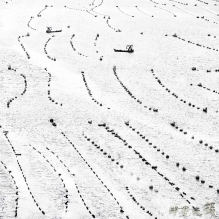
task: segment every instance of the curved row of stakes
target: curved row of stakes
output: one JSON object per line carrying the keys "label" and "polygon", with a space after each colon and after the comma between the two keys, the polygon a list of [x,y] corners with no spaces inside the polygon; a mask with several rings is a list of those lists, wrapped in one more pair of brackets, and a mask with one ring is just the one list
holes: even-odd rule
{"label": "curved row of stakes", "polygon": [[[46,48],[48,44],[48,42],[53,38],[49,38],[46,43],[44,47],[44,51],[48,58],[53,61],[56,61],[56,58],[54,58],[48,55]],[[51,36],[54,37],[55,37],[55,35]]]}
{"label": "curved row of stakes", "polygon": [[36,29],[30,26],[30,23],[34,17],[31,16],[30,20],[28,22],[27,26],[33,30],[37,31],[36,30]]}
{"label": "curved row of stakes", "polygon": [[[128,193],[131,198],[141,209],[142,210],[148,214],[152,217],[154,215],[149,211],[148,210],[146,211],[145,207],[144,207],[141,205],[140,204],[136,199],[130,192],[129,188],[127,186],[126,189]],[[156,217],[154,217],[154,219],[159,219]]]}
{"label": "curved row of stakes", "polygon": [[36,200],[31,190],[27,181],[27,179],[24,174],[24,172],[21,166],[17,157],[15,149],[7,135],[8,133],[9,132],[5,132],[5,136],[8,142],[11,147],[14,154],[16,158],[17,163],[21,172],[26,185],[29,192],[35,204],[39,210],[44,216],[45,214],[45,213],[39,205],[39,204]]}
{"label": "curved row of stakes", "polygon": [[100,4],[93,7],[91,10],[93,10],[98,7],[102,6],[103,2],[103,0],[101,0]]}
{"label": "curved row of stakes", "polygon": [[198,15],[196,15],[191,13],[183,9],[176,6],[177,5],[171,5],[174,7],[186,13],[187,14],[191,15],[197,18],[200,18],[196,16]]}
{"label": "curved row of stakes", "polygon": [[198,109],[196,110],[201,110],[205,113],[207,113],[207,107],[201,109],[200,107],[197,107],[193,104],[192,103],[182,99],[180,99],[178,95],[177,95],[173,92],[172,91],[172,95],[170,89],[167,88],[155,74],[153,69],[151,69],[151,72],[153,76],[162,87],[170,94],[177,99],[185,104],[189,103],[188,104],[188,106],[194,108]]}
{"label": "curved row of stakes", "polygon": [[[73,37],[75,37],[75,34],[73,34],[70,41],[71,46],[74,51],[76,51],[76,50],[72,42]],[[79,52],[78,53],[77,51],[78,55],[85,57],[89,57],[88,56],[83,54]]]}
{"label": "curved row of stakes", "polygon": [[63,185],[63,187],[65,191],[65,195],[64,197],[66,198],[66,202],[64,203],[65,205],[65,211],[67,214],[69,200],[68,197],[69,196],[68,193],[68,189],[67,189],[63,179],[62,178],[60,172],[59,174],[55,168],[43,154],[34,147],[30,145],[35,151],[41,155],[44,159],[51,167],[58,176],[58,177],[61,181]]}
{"label": "curved row of stakes", "polygon": [[119,10],[119,11],[128,16],[133,17],[135,16],[131,15],[130,15],[122,11],[119,7],[120,6],[116,6]]}
{"label": "curved row of stakes", "polygon": [[94,17],[97,17],[97,15],[91,13],[90,11],[86,10],[86,12]]}
{"label": "curved row of stakes", "polygon": [[[152,147],[152,141],[151,143],[147,137],[142,134],[135,128],[128,123],[130,122],[125,122],[126,126],[127,126],[134,132],[135,132],[144,140]],[[163,152],[161,153],[161,151],[158,147],[154,145],[153,148],[159,152],[163,155],[164,157],[165,153]],[[180,169],[184,172],[186,172],[188,169],[184,167],[183,167]],[[180,167],[180,163],[179,162],[175,162],[176,167],[180,168],[178,167]],[[168,155],[166,155],[166,159],[170,159],[170,156]],[[181,129],[178,131],[183,132],[183,129]],[[209,188],[213,188],[214,187],[210,185]],[[187,133],[188,132],[184,132],[185,136]],[[171,123],[173,127],[173,124],[175,124],[175,123]],[[219,190],[218,188],[217,193]],[[178,127],[176,128],[178,129]],[[192,197],[191,199],[193,199]]]}
{"label": "curved row of stakes", "polygon": [[15,205],[15,216],[13,217],[17,217],[18,215],[18,202],[19,198],[18,187],[14,178],[14,177],[11,172],[13,171],[8,170],[7,166],[5,165],[3,161],[0,161],[3,166],[10,176],[14,184],[16,191],[15,195],[16,193]]}
{"label": "curved row of stakes", "polygon": [[177,38],[181,40],[189,43],[197,46],[205,48],[211,50],[217,51],[218,53],[218,49],[216,49],[206,46],[202,45],[198,43],[195,43],[189,40],[187,42],[187,40],[182,38],[178,36],[176,35],[178,34],[176,34],[171,35],[175,38]]}
{"label": "curved row of stakes", "polygon": [[[85,76],[83,71],[81,72],[84,83],[89,95],[92,99],[93,102],[102,107],[104,105],[98,101],[94,98],[90,89],[88,86]],[[106,108],[109,109],[111,108]]]}
{"label": "curved row of stakes", "polygon": [[106,22],[109,27],[116,32],[121,32],[121,30],[119,29],[117,29],[113,27],[109,24],[110,16],[108,16]]}
{"label": "curved row of stakes", "polygon": [[[116,67],[115,65],[113,68],[114,75],[115,75],[117,79],[120,84],[129,95],[132,99],[134,99],[137,103],[141,105],[143,104],[141,100],[137,99],[130,91],[123,83],[119,78],[117,74]],[[158,109],[157,109],[143,105],[143,107],[148,109],[149,110],[154,112],[158,112]]]}
{"label": "curved row of stakes", "polygon": [[170,13],[175,17],[177,17],[177,15],[170,11],[166,9],[159,7],[155,5],[154,7],[164,10]]}
{"label": "curved row of stakes", "polygon": [[[58,155],[57,155],[47,147],[46,148],[47,150],[55,156],[64,167],[69,173],[71,176],[75,176],[75,174],[72,174],[70,170],[66,165],[59,157]],[[82,196],[78,187],[76,183],[74,182],[75,185],[78,193],[83,203],[90,215],[94,218],[95,218],[95,216],[89,209],[89,208],[85,202],[84,198]]]}
{"label": "curved row of stakes", "polygon": [[26,35],[20,36],[19,35],[18,40],[20,44],[28,59],[30,59],[30,55],[29,54],[26,50],[26,49],[23,44],[22,44],[20,39],[24,37],[28,37],[30,35],[28,34]]}
{"label": "curved row of stakes", "polygon": [[[179,187],[175,187],[175,183],[172,182],[166,177],[157,170],[158,167],[156,166],[154,166],[149,162],[136,150],[130,145],[129,145],[127,141],[121,137],[121,136],[108,126],[104,123],[102,126],[107,132],[111,134],[116,138],[123,142],[124,146],[133,151],[136,155],[146,166],[150,166],[150,168],[154,171],[166,181],[167,181],[169,185],[173,187],[173,189],[174,189],[179,193],[181,197],[185,198],[186,194],[185,192],[180,193],[180,189]],[[186,201],[190,204],[191,204],[189,200],[187,198]],[[192,197],[189,199],[194,200],[196,200]]]}
{"label": "curved row of stakes", "polygon": [[49,7],[54,7],[52,6],[45,5],[45,8],[40,11],[37,15],[39,17],[41,17],[41,13]]}
{"label": "curved row of stakes", "polygon": [[[22,74],[19,75],[22,76],[24,79],[24,85],[25,85],[24,89],[20,95],[22,96],[26,93],[27,87],[27,85],[26,76]],[[11,103],[16,99],[18,98],[16,95],[15,97],[10,99],[7,103],[7,107],[9,108]]]}
{"label": "curved row of stakes", "polygon": [[[58,105],[62,106],[62,103],[59,103],[54,100],[51,96],[50,86],[51,78],[51,73],[47,72],[49,76],[48,83],[48,90],[47,95],[48,93],[48,99],[55,104]],[[47,71],[46,67],[45,70]]]}
{"label": "curved row of stakes", "polygon": [[135,6],[137,10],[146,15],[151,16],[149,17],[154,17],[154,15],[151,15],[144,12],[137,7],[139,6]]}
{"label": "curved row of stakes", "polygon": [[[72,146],[77,153],[83,160],[87,165],[92,172],[97,178],[106,189],[116,202],[120,209],[120,213],[124,213],[124,212],[123,208],[115,197],[115,196],[110,190],[99,177],[93,169],[88,163],[77,149],[74,144],[70,141],[64,133],[65,132],[61,132],[61,133],[66,140],[67,138],[67,140]],[[126,214],[126,218],[129,219],[129,218]]]}

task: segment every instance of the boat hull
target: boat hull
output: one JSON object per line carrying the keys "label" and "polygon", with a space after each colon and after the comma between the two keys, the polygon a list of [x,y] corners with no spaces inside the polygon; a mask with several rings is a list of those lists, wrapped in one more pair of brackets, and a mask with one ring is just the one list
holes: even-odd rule
{"label": "boat hull", "polygon": [[114,49],[115,52],[122,52],[133,53],[135,51],[133,50],[130,51],[126,50],[120,50]]}

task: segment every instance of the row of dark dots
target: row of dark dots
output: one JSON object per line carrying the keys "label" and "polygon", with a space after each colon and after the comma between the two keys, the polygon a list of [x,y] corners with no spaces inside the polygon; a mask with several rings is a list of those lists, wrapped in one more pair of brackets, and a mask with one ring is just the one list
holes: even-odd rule
{"label": "row of dark dots", "polygon": [[30,23],[31,21],[34,17],[31,16],[30,20],[28,22],[27,26],[32,29],[35,30],[36,30],[36,29],[30,26]]}
{"label": "row of dark dots", "polygon": [[[209,47],[196,43],[193,42],[188,40],[187,42],[195,45],[201,47],[211,50],[218,51],[218,49],[216,49]],[[181,38],[175,34],[174,33],[173,37],[177,38],[183,41],[187,41],[185,39]]]}
{"label": "row of dark dots", "polygon": [[[46,43],[44,47],[44,51],[48,58],[53,61],[56,61],[56,58],[52,58],[52,57],[48,55],[46,48],[48,44],[48,42],[52,39],[50,38],[49,38]],[[54,35],[51,37],[56,37]]]}
{"label": "row of dark dots", "polygon": [[[211,37],[211,35],[212,34],[208,34],[207,36]],[[212,37],[216,38],[216,36],[212,36]]]}
{"label": "row of dark dots", "polygon": [[[196,18],[200,19],[198,18],[205,19],[203,20],[208,22],[211,21],[203,16],[201,17],[197,16]],[[219,24],[219,23],[218,23],[214,21],[212,22],[215,24]]]}
{"label": "row of dark dots", "polygon": [[83,203],[90,215],[94,218],[95,218],[95,216],[89,209],[89,208],[86,204],[82,196],[76,183],[75,184],[76,188],[79,195]]}
{"label": "row of dark dots", "polygon": [[[170,123],[170,125],[180,132],[184,134],[185,135],[189,134],[188,133],[188,132],[183,130],[183,129],[178,127],[175,122],[171,122],[173,123]],[[203,140],[198,140],[199,142],[199,144],[204,145],[207,147],[209,147],[210,150],[213,150],[213,146],[209,146],[209,144],[204,142]],[[219,153],[219,150],[217,149],[216,148],[215,153]],[[190,138],[193,140],[195,140],[195,137],[193,136]]]}
{"label": "row of dark dots", "polygon": [[[196,181],[200,182],[198,181],[200,181],[201,184],[205,184],[205,180],[201,180],[200,177],[201,176],[197,176],[195,177]],[[213,186],[211,185],[207,186],[210,188],[213,188]],[[219,194],[219,189],[215,190],[217,191],[217,194]]]}
{"label": "row of dark dots", "polygon": [[[87,90],[90,97],[92,98],[93,102],[94,102],[98,105],[102,107],[103,105],[103,104],[99,102],[94,98],[93,97],[93,96],[90,89],[89,88],[85,77],[84,72],[81,72],[85,86]],[[111,108],[106,108],[109,109]]]}
{"label": "row of dark dots", "polygon": [[205,2],[201,0],[195,0],[198,1],[207,5],[208,5],[208,2]]}
{"label": "row of dark dots", "polygon": [[154,7],[158,8],[162,10],[164,10],[174,15],[174,17],[177,17],[177,15],[172,12],[166,9],[162,8],[161,8],[155,5]]}
{"label": "row of dark dots", "polygon": [[[219,69],[214,69],[216,70],[206,70],[207,73],[209,73],[213,71],[218,72],[219,72]],[[192,67],[192,71],[199,71],[196,67]]]}
{"label": "row of dark dots", "polygon": [[111,27],[113,26],[109,24],[109,21],[110,17],[109,15],[106,21],[106,22],[108,26],[109,27],[116,32],[121,32],[121,30],[119,29],[115,29],[117,28]]}
{"label": "row of dark dots", "polygon": [[66,196],[65,194],[66,202],[64,203],[65,205],[65,207],[67,213],[69,200],[68,197],[68,191],[65,184],[63,179],[62,178],[60,172],[59,174],[55,168],[43,154],[34,147],[32,147],[33,149],[41,155],[50,166],[51,166],[55,173],[57,173],[58,176],[62,182],[65,192]]}
{"label": "row of dark dots", "polygon": [[[95,146],[96,146],[96,148],[100,150],[106,157],[107,155],[107,153],[103,151],[104,150],[99,147],[101,146],[99,146],[92,141],[91,143]],[[113,162],[116,160],[110,156],[112,155],[108,155],[108,158],[111,159],[112,163]],[[98,124],[99,127],[104,126],[105,122],[104,124]],[[137,176],[136,178],[139,182],[140,179],[141,178]],[[122,165],[119,167],[124,170],[124,166]],[[108,131],[113,133],[114,134],[113,130],[108,130]],[[88,121],[89,124],[92,124],[92,121]],[[119,162],[116,162],[117,165],[119,165]],[[90,137],[89,139],[88,137],[89,140],[87,141],[91,141]],[[116,135],[115,133],[115,137],[118,137]],[[159,192],[157,190],[154,192]]]}
{"label": "row of dark dots", "polygon": [[[127,122],[125,123],[131,130],[136,131],[136,133],[150,145],[152,145],[152,143],[148,141],[150,140],[145,138],[147,137],[144,136],[138,131]],[[180,166],[179,162],[176,162],[176,167],[179,167]],[[185,172],[187,169],[184,167],[182,167],[182,171]],[[185,133],[183,134],[187,134],[187,132],[183,132],[183,129],[181,129],[178,131]],[[175,126],[175,123],[171,123],[171,126]],[[213,188],[213,186],[209,185],[209,188]],[[158,146],[154,146],[152,147],[156,149],[157,147]],[[167,155],[166,158],[169,159],[169,155]],[[160,151],[160,149],[157,149],[157,151]],[[204,183],[204,181],[201,181],[201,183]],[[164,152],[161,154],[164,155]],[[178,129],[177,125],[175,128],[177,127],[177,129]]]}
{"label": "row of dark dots", "polygon": [[[166,87],[165,86],[161,81],[155,74],[153,69],[151,69],[151,72],[154,77],[161,86],[169,93],[171,93],[171,91]],[[201,110],[205,113],[207,113],[207,107],[202,109],[199,107],[197,107],[193,104],[189,102],[188,101],[188,106],[191,107],[195,108],[199,110]],[[180,97],[174,93],[172,93],[172,97],[173,96],[177,99]],[[180,101],[186,104],[187,102],[186,100],[180,99]]]}
{"label": "row of dark dots", "polygon": [[[26,77],[22,74],[20,75],[24,78],[24,82],[25,86],[23,92],[22,91],[21,96],[25,94],[26,93],[27,85]],[[7,103],[7,107],[9,108],[11,103],[16,99],[18,98],[16,95],[15,97],[10,99]]]}
{"label": "row of dark dots", "polygon": [[[84,138],[88,141],[92,143],[91,144],[95,146],[96,148],[100,150],[101,154],[102,152],[103,154],[104,155],[108,158],[113,162],[116,160],[113,158],[112,157],[109,153],[105,152],[102,148],[93,141],[92,140],[92,139],[87,136],[83,134]],[[116,164],[122,169],[125,167],[122,165],[120,165],[120,164],[117,160]]]}
{"label": "row of dark dots", "polygon": [[87,11],[83,9],[71,8],[67,6],[63,6],[66,8],[79,11]]}
{"label": "row of dark dots", "polygon": [[[157,174],[158,174],[165,180],[173,187],[176,184],[171,182],[170,181],[170,180],[158,171],[157,170],[157,166],[152,166],[139,152],[134,149],[133,148],[132,146],[128,144],[126,140],[124,139],[117,133],[112,129],[110,131],[110,127],[105,124],[103,124],[102,127],[104,127],[106,131],[111,133],[115,137],[121,140],[126,147],[133,150],[134,152],[142,162],[146,165],[150,166],[152,170],[157,172]],[[182,192],[181,194],[179,191],[181,189],[177,187],[175,187],[175,189],[178,193],[179,192],[180,196],[184,198],[184,194],[186,197],[186,193]],[[186,199],[186,201],[190,204],[191,204],[189,200]],[[192,200],[196,200],[192,197],[191,198]]]}
{"label": "row of dark dots", "polygon": [[158,5],[162,5],[166,6],[166,3],[159,3],[152,0],[150,0],[151,2]]}
{"label": "row of dark dots", "polygon": [[8,71],[9,70],[16,72],[16,69],[13,69],[9,63],[8,67]]}
{"label": "row of dark dots", "polygon": [[186,5],[187,7],[188,3],[183,3],[178,1],[170,0],[168,0],[179,4]]}
{"label": "row of dark dots", "polygon": [[[70,43],[72,47],[73,50],[76,51],[75,47],[73,45],[72,41],[73,37],[75,37],[74,33],[71,38]],[[89,57],[85,55],[79,52],[78,53],[77,51],[78,55],[86,57]]]}
{"label": "row of dark dots", "polygon": [[[48,93],[48,99],[55,104],[58,105],[62,106],[62,103],[59,104],[59,103],[54,100],[51,96],[51,92],[49,88],[50,88],[51,76],[52,75],[48,72],[47,72],[49,76],[48,83],[48,90],[47,95]],[[46,71],[48,70],[46,69],[45,69]]]}
{"label": "row of dark dots", "polygon": [[18,199],[19,201],[18,187],[14,178],[14,177],[11,172],[13,171],[8,170],[7,166],[2,162],[4,161],[1,161],[1,162],[5,169],[9,174],[13,182],[16,189],[16,196],[17,198],[15,200],[16,205],[15,210],[15,217],[17,217],[18,213],[17,214],[18,208]]}
{"label": "row of dark dots", "polygon": [[75,174],[72,174],[70,170],[66,165],[59,157],[58,155],[57,155],[51,150],[47,147],[45,148],[56,157],[60,162],[61,164],[62,162],[62,165],[66,168],[70,175],[75,176]]}
{"label": "row of dark dots", "polygon": [[[124,123],[133,131],[136,131],[136,133],[150,145],[152,146],[152,143],[148,141],[150,140],[148,139],[138,131],[137,132],[136,128],[132,127],[129,123],[129,122]],[[184,173],[187,169],[184,167],[182,167],[182,169],[181,169]],[[180,166],[179,162],[176,162],[176,167],[179,167]],[[169,155],[166,155],[166,159],[169,159]],[[153,146],[154,149],[156,149],[157,147],[158,146]],[[164,151],[163,153],[162,151],[162,155],[165,155]],[[159,152],[160,151],[159,147],[157,150]]]}
{"label": "row of dark dots", "polygon": [[22,74],[20,74],[24,79],[24,84],[25,86],[23,92],[20,94],[23,95],[26,93],[27,87],[27,83],[26,76]]}
{"label": "row of dark dots", "polygon": [[49,7],[54,7],[52,6],[45,5],[45,8],[40,11],[37,15],[39,17],[41,17],[41,13]]}
{"label": "row of dark dots", "polygon": [[[62,164],[66,169],[69,173],[70,175],[75,176],[75,174],[72,174],[70,170],[66,165],[59,157],[59,156],[54,153],[53,151],[46,147],[47,150],[51,153],[58,159],[61,164],[62,162]],[[82,196],[81,195],[77,185],[75,184],[77,183],[74,183],[76,187],[77,191],[78,192],[83,203],[86,208],[91,216],[94,218],[95,218],[95,215],[91,213],[91,212],[85,202]]]}
{"label": "row of dark dots", "polygon": [[[215,90],[211,90],[211,89],[204,86],[200,83],[197,85],[195,86],[197,86],[212,92],[218,94],[219,94],[219,92]],[[193,84],[190,84],[190,86],[193,86]]]}
{"label": "row of dark dots", "polygon": [[23,44],[21,43],[20,38],[22,38],[30,35],[27,34],[26,36],[22,35],[24,36],[19,36],[18,39],[19,42],[26,55],[28,59],[30,59],[30,55],[29,54],[26,50]]}
{"label": "row of dark dots", "polygon": [[[120,209],[120,213],[124,213],[123,207],[121,206],[113,194],[110,190],[99,177],[93,169],[84,158],[74,145],[67,137],[62,131],[61,133],[67,140],[72,146],[79,155],[82,158],[89,168],[101,183],[107,190],[116,202]],[[127,219],[130,217],[126,216]]]}
{"label": "row of dark dots", "polygon": [[[113,72],[114,70],[114,75],[115,75],[117,79],[120,84],[129,95],[129,96],[135,100],[136,100],[137,103],[141,105],[142,104],[143,104],[141,100],[137,99],[129,90],[122,82],[119,78],[116,71],[116,67],[114,65]],[[149,108],[147,109],[151,111],[152,109],[153,111],[154,112],[158,112],[158,109],[157,109],[150,107],[144,105],[143,107],[145,108]]]}
{"label": "row of dark dots", "polygon": [[[181,128],[178,127],[175,122],[171,122],[173,123],[170,123],[170,125],[180,132],[184,134],[185,135],[187,135],[187,131],[185,131]],[[211,145],[210,147],[208,143],[204,143],[203,140],[199,140],[199,144],[204,145],[207,147],[209,146],[209,149],[212,150],[213,148]],[[196,176],[196,180],[199,181],[200,177],[198,176]],[[200,181],[203,185],[205,182],[204,180],[200,180]],[[215,153],[219,153],[219,150],[217,149],[216,148]],[[195,140],[195,137],[193,136],[190,138],[193,140]],[[213,186],[211,185],[207,186],[210,188],[213,188]],[[216,190],[219,195],[219,189]],[[180,165],[178,164],[177,164],[178,166]]]}
{"label": "row of dark dots", "polygon": [[[132,199],[144,212],[145,210],[147,214],[149,214],[152,218],[153,214],[149,211],[147,209],[147,212],[145,208],[146,207],[144,207],[141,205],[140,204],[136,199],[130,192],[129,188],[127,186],[126,189],[129,195]],[[154,219],[158,219],[156,216]]]}
{"label": "row of dark dots", "polygon": [[52,118],[51,120],[50,118],[50,122],[55,128],[57,125]]}
{"label": "row of dark dots", "polygon": [[[130,122],[125,122],[126,126],[128,126],[131,130],[136,132],[140,137],[148,143],[148,145],[152,147],[153,143],[148,140],[150,139],[148,139],[135,128],[128,123]],[[165,153],[160,150],[162,149],[160,149],[156,146],[154,145],[153,147],[156,151],[161,153],[162,155],[166,157],[166,159],[168,159],[171,157],[168,155],[165,156]],[[182,171],[185,172],[187,169],[184,167],[182,167]],[[176,166],[179,167],[179,163],[176,163]]]}
{"label": "row of dark dots", "polygon": [[94,46],[96,46],[96,43],[99,37],[99,35],[98,33],[95,39]]}
{"label": "row of dark dots", "polygon": [[[99,34],[98,33],[95,39],[94,46],[96,46],[97,39],[99,38]],[[100,61],[102,61],[103,57],[102,55],[100,58]],[[98,53],[97,49],[96,52],[97,53]]]}
{"label": "row of dark dots", "polygon": [[10,140],[7,135],[8,133],[9,132],[5,132],[5,134],[6,138],[10,145],[16,157],[16,160],[21,172],[23,177],[28,190],[29,190],[29,192],[34,202],[42,214],[45,215],[45,213],[41,208],[34,197],[31,191],[26,178],[24,174],[23,170],[17,158],[16,152],[11,142],[10,141]]}
{"label": "row of dark dots", "polygon": [[[94,45],[96,48],[96,43],[99,37],[99,35],[98,33],[95,39]],[[100,58],[100,61],[102,61],[103,57],[102,55]],[[98,53],[98,50],[96,50],[96,53]]]}

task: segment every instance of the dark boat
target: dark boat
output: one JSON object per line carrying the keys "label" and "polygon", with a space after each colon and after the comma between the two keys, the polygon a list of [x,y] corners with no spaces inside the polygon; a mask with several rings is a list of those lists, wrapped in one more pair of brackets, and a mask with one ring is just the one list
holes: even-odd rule
{"label": "dark boat", "polygon": [[46,33],[53,33],[58,32],[62,32],[62,30],[55,30],[53,31],[51,27],[47,27]]}
{"label": "dark boat", "polygon": [[132,45],[127,45],[126,48],[128,50],[122,50],[114,49],[115,52],[124,52],[133,53],[134,51],[132,47],[134,46]]}

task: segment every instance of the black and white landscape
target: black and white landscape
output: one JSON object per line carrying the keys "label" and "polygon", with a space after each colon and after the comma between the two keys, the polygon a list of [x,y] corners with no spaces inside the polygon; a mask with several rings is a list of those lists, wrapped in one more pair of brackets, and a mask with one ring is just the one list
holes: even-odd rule
{"label": "black and white landscape", "polygon": [[22,219],[127,219],[218,218],[219,212],[219,76],[219,0],[59,0],[1,0],[0,5],[0,218],[5,219],[15,218]]}

